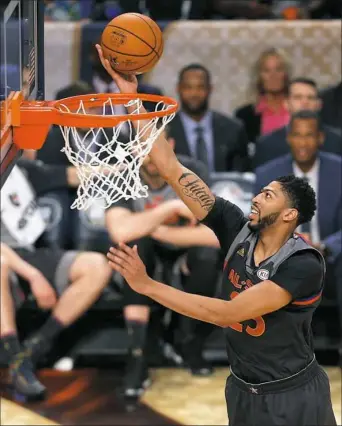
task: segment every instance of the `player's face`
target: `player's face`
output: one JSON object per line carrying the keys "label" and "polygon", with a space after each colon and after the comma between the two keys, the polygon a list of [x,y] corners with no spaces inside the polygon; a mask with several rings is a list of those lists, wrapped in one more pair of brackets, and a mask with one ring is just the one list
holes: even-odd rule
{"label": "player's face", "polygon": [[206,75],[204,71],[200,70],[190,70],[185,72],[180,83],[179,82],[178,91],[181,103],[182,109],[190,114],[198,114],[203,113],[207,110],[209,105],[210,86],[208,83]]}
{"label": "player's face", "polygon": [[321,105],[317,92],[315,88],[307,84],[301,83],[295,83],[290,86],[289,92],[289,96],[287,102],[289,112],[292,114],[296,113],[297,111],[304,110],[318,111],[320,109]]}
{"label": "player's face", "polygon": [[292,127],[287,137],[294,159],[300,165],[311,164],[316,158],[318,150],[323,138],[318,128],[317,120],[313,119],[302,119],[296,118],[292,124]]}
{"label": "player's face", "polygon": [[284,91],[285,85],[286,72],[285,67],[283,63],[279,57],[275,55],[270,56],[266,57],[261,66],[260,75],[261,81],[265,92],[272,93],[280,93]]}
{"label": "player's face", "polygon": [[294,209],[289,209],[288,201],[283,191],[279,182],[273,181],[262,190],[252,201],[251,212],[249,215],[249,228],[254,231],[259,231],[277,224],[283,220],[288,211]]}

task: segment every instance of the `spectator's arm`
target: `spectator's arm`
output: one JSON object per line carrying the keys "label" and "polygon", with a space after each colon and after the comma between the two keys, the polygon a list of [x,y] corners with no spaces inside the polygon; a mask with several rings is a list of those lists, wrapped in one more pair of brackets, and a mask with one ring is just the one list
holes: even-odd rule
{"label": "spectator's arm", "polygon": [[38,196],[40,195],[53,190],[58,189],[65,188],[69,186],[67,171],[68,167],[64,166],[47,165],[42,162],[38,160],[30,161],[32,160],[21,159],[18,163],[19,167],[20,167],[26,171],[28,179],[33,187]]}
{"label": "spectator's arm", "polygon": [[199,246],[220,247],[220,244],[216,236],[213,231],[204,225],[200,225],[196,227],[182,226],[177,227],[161,225],[153,232],[151,236],[158,241],[183,247]]}
{"label": "spectator's arm", "polygon": [[123,242],[125,243],[151,234],[153,230],[175,214],[180,214],[184,217],[188,214],[192,216],[192,214],[187,208],[184,212],[185,206],[180,200],[170,200],[150,209],[140,212],[131,212],[128,208],[120,207],[115,207],[109,208],[106,212],[106,226],[110,235],[112,240],[116,243]]}
{"label": "spectator's arm", "polygon": [[39,271],[31,265],[22,259],[17,253],[4,243],[1,243],[1,257],[5,258],[11,270],[20,276],[27,281],[31,281],[32,279]]}
{"label": "spectator's arm", "polygon": [[73,166],[55,165],[46,164],[39,160],[33,160],[21,159],[18,164],[18,165],[26,171],[27,176],[37,195],[40,195],[53,190],[68,188],[68,187],[75,188],[80,184],[80,181],[77,172],[77,168]]}

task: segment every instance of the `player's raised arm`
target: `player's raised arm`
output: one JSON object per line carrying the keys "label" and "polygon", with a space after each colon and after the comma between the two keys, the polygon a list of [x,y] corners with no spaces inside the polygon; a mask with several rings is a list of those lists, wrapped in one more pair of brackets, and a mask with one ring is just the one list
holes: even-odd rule
{"label": "player's raised arm", "polygon": [[[215,198],[208,186],[194,173],[190,170],[184,167],[178,160],[172,148],[163,136],[160,136],[154,143],[149,156],[151,160],[157,168],[159,173],[173,188],[177,194],[184,202],[196,217],[200,220],[204,219],[212,208],[215,202]],[[121,93],[137,93],[138,82],[134,75],[128,75],[122,76],[113,70],[108,60],[104,58],[101,46],[96,45],[101,62],[104,67],[117,85]],[[126,108],[131,115],[135,110],[134,106]],[[139,112],[144,114],[146,111],[142,105]],[[133,120],[133,124],[137,126],[139,122]],[[146,124],[140,121],[140,126]],[[147,137],[148,133],[143,136]]]}

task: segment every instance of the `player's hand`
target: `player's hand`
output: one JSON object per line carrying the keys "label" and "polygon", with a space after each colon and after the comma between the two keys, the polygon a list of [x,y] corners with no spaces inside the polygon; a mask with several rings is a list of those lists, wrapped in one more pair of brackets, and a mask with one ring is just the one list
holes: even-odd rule
{"label": "player's hand", "polygon": [[126,74],[124,75],[117,72],[112,68],[109,61],[104,57],[102,49],[100,45],[96,43],[96,48],[98,52],[101,62],[103,66],[115,82],[119,89],[121,93],[137,93],[138,82],[136,76],[133,74]]}
{"label": "player's hand", "polygon": [[32,275],[29,281],[30,287],[39,307],[42,309],[47,310],[52,309],[56,305],[57,301],[56,293],[50,284],[41,272],[37,270]]}
{"label": "player's hand", "polygon": [[107,255],[110,267],[114,270],[121,274],[133,290],[141,294],[145,294],[151,280],[147,274],[146,268],[139,255],[136,245],[132,248],[123,243],[119,243],[117,248],[111,247]]}

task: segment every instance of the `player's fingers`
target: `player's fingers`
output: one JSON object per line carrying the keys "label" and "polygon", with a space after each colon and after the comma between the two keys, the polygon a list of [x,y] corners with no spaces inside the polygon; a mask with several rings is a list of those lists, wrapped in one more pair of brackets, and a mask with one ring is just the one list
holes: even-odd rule
{"label": "player's fingers", "polygon": [[134,254],[134,252],[132,248],[123,243],[119,243],[119,247],[125,254],[126,252],[126,255],[130,257],[130,258],[135,257]]}
{"label": "player's fingers", "polygon": [[112,269],[119,273],[125,278],[126,274],[124,268],[123,268],[119,265],[111,261],[108,262],[108,263],[111,268]]}
{"label": "player's fingers", "polygon": [[119,251],[117,249],[115,253],[108,253],[107,256],[112,262],[115,262],[119,264],[124,267],[127,267],[129,264],[129,260],[127,256]]}
{"label": "player's fingers", "polygon": [[98,44],[96,44],[96,48],[100,59],[103,66],[105,66],[105,59],[103,53],[102,47]]}

